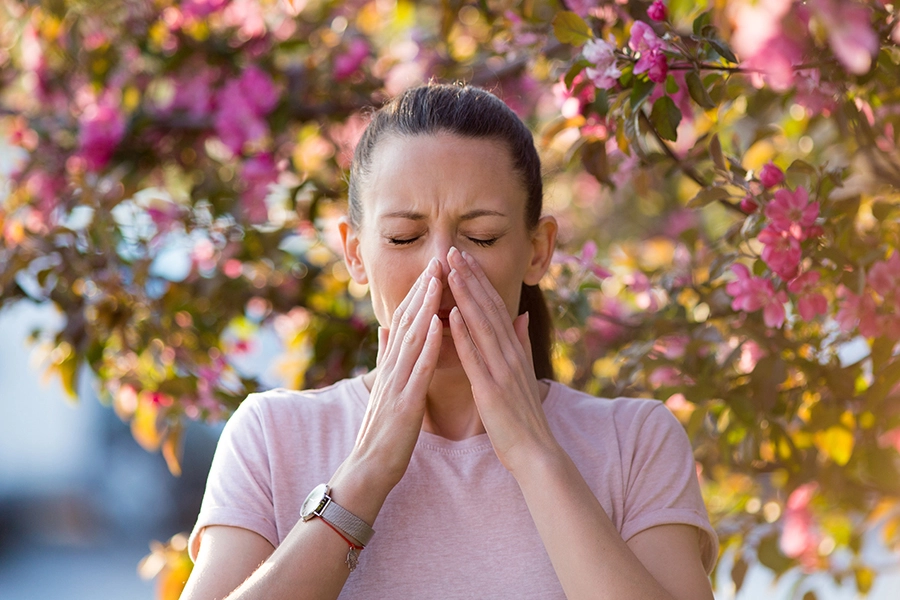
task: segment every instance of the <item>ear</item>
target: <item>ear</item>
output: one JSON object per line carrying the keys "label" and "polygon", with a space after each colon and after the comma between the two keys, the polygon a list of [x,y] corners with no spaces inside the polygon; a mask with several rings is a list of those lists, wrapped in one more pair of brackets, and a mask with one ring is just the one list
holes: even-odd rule
{"label": "ear", "polygon": [[360,241],[358,233],[352,226],[349,221],[348,217],[343,217],[339,222],[339,227],[345,264],[349,273],[355,282],[359,284],[368,284],[367,275],[360,251]]}
{"label": "ear", "polygon": [[557,220],[552,216],[546,215],[541,218],[531,237],[532,255],[523,280],[526,285],[537,285],[550,266],[555,245],[558,228]]}

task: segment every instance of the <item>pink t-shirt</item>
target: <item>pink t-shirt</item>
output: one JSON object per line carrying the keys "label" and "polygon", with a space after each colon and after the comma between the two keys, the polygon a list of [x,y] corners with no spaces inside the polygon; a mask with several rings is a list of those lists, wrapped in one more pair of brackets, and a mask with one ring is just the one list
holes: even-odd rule
{"label": "pink t-shirt", "polygon": [[[388,496],[374,524],[375,535],[360,557],[359,567],[349,575],[340,598],[483,598],[552,599],[565,597],[515,479],[499,463],[486,433],[456,442],[421,431],[406,474]],[[360,376],[322,389],[299,392],[280,389],[249,396],[226,424],[215,455],[201,509],[188,546],[195,560],[203,526],[228,525],[253,530],[278,547],[299,519],[301,504],[314,486],[328,481],[353,447],[370,396]],[[698,527],[703,563],[709,573],[716,559],[718,542],[707,515],[699,489],[691,447],[682,426],[661,402],[637,399],[600,399],[549,380],[550,390],[543,404],[550,426],[625,540],[650,527],[674,522]]]}

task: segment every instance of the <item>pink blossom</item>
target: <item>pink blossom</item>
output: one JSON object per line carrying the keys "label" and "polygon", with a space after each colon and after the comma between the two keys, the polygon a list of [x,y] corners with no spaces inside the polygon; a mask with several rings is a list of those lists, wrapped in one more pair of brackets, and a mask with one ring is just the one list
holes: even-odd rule
{"label": "pink blossom", "polygon": [[595,261],[598,251],[596,243],[590,239],[584,243],[579,256],[568,255],[558,252],[556,258],[557,261],[565,264],[573,264],[577,266],[582,270],[591,272],[597,277],[601,279],[612,276],[610,272],[597,264]]}
{"label": "pink blossom", "polygon": [[586,74],[579,73],[573,80],[571,87],[567,87],[565,83],[565,76],[560,76],[560,79],[552,88],[554,99],[562,115],[567,118],[572,118],[582,114],[583,108],[594,101],[596,94],[595,87],[590,85],[582,85],[586,79]]}
{"label": "pink blossom", "polygon": [[783,34],[780,34],[773,38],[755,54],[743,61],[743,65],[754,73],[751,81],[759,87],[767,83],[775,92],[782,92],[791,88],[794,83],[796,75],[795,65],[803,63],[803,47],[798,41]]}
{"label": "pink blossom", "polygon": [[266,136],[269,131],[268,125],[264,118],[278,102],[278,94],[273,82],[267,74],[254,67],[249,67],[238,79],[229,81],[222,89],[217,96],[218,109],[215,115],[214,124],[217,133],[228,148],[235,153],[240,153],[245,143],[258,141]]}
{"label": "pink blossom", "polygon": [[659,38],[651,26],[641,21],[635,21],[631,29],[631,33],[628,45],[634,52],[642,54],[654,49],[661,49],[664,45],[664,41]]}
{"label": "pink blossom", "polygon": [[41,170],[33,169],[29,172],[24,184],[24,188],[31,196],[36,201],[36,205],[45,222],[50,216],[59,203],[62,195],[66,187],[66,183],[65,179],[59,176],[53,176]]}
{"label": "pink blossom", "polygon": [[870,70],[873,59],[878,52],[879,44],[878,37],[872,26],[870,9],[860,4],[843,0],[812,0],[811,6],[827,31],[829,44],[836,57],[849,72],[859,75],[865,74]]}
{"label": "pink blossom", "polygon": [[803,187],[799,187],[793,192],[787,189],[780,189],[775,192],[773,201],[766,206],[765,214],[775,229],[783,231],[790,231],[800,239],[806,239],[807,234],[806,230],[814,224],[819,212],[819,202],[810,203],[807,190]]}
{"label": "pink blossom", "polygon": [[813,291],[822,274],[816,271],[809,271],[800,275],[792,281],[788,283],[788,291],[798,296],[798,311],[801,317],[807,321],[814,319],[817,314],[825,315],[828,310],[828,305],[827,300],[823,294]]}
{"label": "pink blossom", "polygon": [[893,447],[900,453],[900,427],[897,427],[880,435],[877,440],[880,447],[884,448]]}
{"label": "pink blossom", "polygon": [[205,237],[197,240],[191,251],[191,258],[193,263],[200,271],[208,273],[214,270],[216,265],[216,249],[212,241]]}
{"label": "pink blossom", "polygon": [[666,58],[663,52],[665,44],[663,40],[659,38],[649,25],[641,21],[636,21],[632,26],[630,39],[628,45],[634,52],[638,53],[639,57],[633,71],[637,75],[648,71],[648,78],[657,83],[664,82],[668,68]]}
{"label": "pink blossom", "polygon": [[667,17],[667,7],[662,0],[655,0],[648,9],[647,12],[649,18],[655,21],[664,21]]}
{"label": "pink blossom", "polygon": [[769,327],[781,327],[784,322],[786,316],[784,307],[787,297],[784,291],[775,292],[772,282],[762,277],[751,275],[749,270],[745,265],[738,263],[731,267],[737,277],[735,281],[729,282],[726,286],[726,291],[733,297],[732,310],[742,310],[748,312],[754,312],[762,308],[765,325]]}
{"label": "pink blossom", "polygon": [[216,78],[216,72],[212,69],[202,67],[190,69],[190,74],[182,75],[175,83],[175,95],[166,110],[185,110],[193,119],[200,119],[211,113],[214,106],[214,93],[212,85]]}
{"label": "pink blossom", "polygon": [[237,27],[241,35],[247,38],[254,38],[262,36],[266,33],[266,24],[263,11],[263,4],[257,0],[231,0],[223,12],[223,22],[226,26]]}
{"label": "pink blossom", "polygon": [[588,16],[589,12],[598,5],[598,0],[569,0],[566,4],[568,8],[577,14],[582,17]]}
{"label": "pink blossom", "polygon": [[622,74],[616,65],[615,47],[611,42],[607,42],[601,39],[591,39],[584,45],[583,52],[584,58],[596,66],[585,69],[586,75],[597,88],[608,89],[616,85],[618,79]]}
{"label": "pink blossom", "polygon": [[646,58],[646,68],[649,79],[656,83],[664,83],[668,72],[668,65],[667,60],[663,52],[659,49],[652,49],[646,56],[641,58],[635,68],[634,72],[638,74],[642,72],[640,64]]}
{"label": "pink blossom", "polygon": [[740,209],[746,214],[751,214],[756,211],[759,207],[757,203],[749,193],[740,201]]}
{"label": "pink blossom", "polygon": [[648,381],[652,387],[657,388],[663,386],[672,387],[684,383],[684,379],[681,375],[680,371],[673,366],[662,366],[655,369],[648,377]]}
{"label": "pink blossom", "polygon": [[837,295],[841,302],[839,309],[834,317],[843,332],[849,332],[858,327],[859,333],[865,337],[876,337],[882,333],[882,325],[878,316],[875,301],[871,294],[865,291],[860,295],[856,295],[844,286],[840,285],[837,290]]}
{"label": "pink blossom", "polygon": [[785,178],[783,171],[770,161],[770,162],[763,166],[759,176],[760,181],[765,188],[771,188],[784,182]]}
{"label": "pink blossom", "polygon": [[747,339],[741,346],[741,353],[736,366],[737,371],[744,374],[748,374],[753,372],[759,360],[766,356],[766,353],[760,345],[752,339]]}
{"label": "pink blossom", "polygon": [[682,358],[690,341],[690,337],[685,334],[671,334],[658,339],[654,345],[653,349],[670,360],[674,360]]}
{"label": "pink blossom", "polygon": [[758,239],[764,246],[761,256],[764,262],[778,275],[785,280],[793,278],[796,274],[802,255],[800,241],[791,232],[780,230],[770,225],[759,234]]}
{"label": "pink blossom", "polygon": [[789,497],[784,512],[784,525],[780,540],[780,546],[785,555],[799,560],[805,569],[810,570],[816,567],[817,559],[817,550],[821,536],[814,526],[813,516],[809,506],[817,487],[817,483],[807,483],[796,488]]}
{"label": "pink blossom", "polygon": [[781,34],[783,17],[790,11],[792,0],[735,0],[728,4],[728,8],[734,29],[731,39],[732,46],[740,58],[746,59],[754,56],[764,49],[769,40]]}
{"label": "pink blossom", "polygon": [[227,4],[229,0],[185,0],[180,3],[182,13],[186,18],[197,19],[201,19],[219,10]]}
{"label": "pink blossom", "polygon": [[261,153],[245,161],[241,170],[241,177],[245,187],[241,197],[243,214],[251,223],[261,223],[266,221],[268,217],[268,210],[265,199],[268,194],[269,185],[276,181],[279,173],[273,157],[270,153]]}
{"label": "pink blossom", "polygon": [[359,70],[364,60],[369,56],[370,50],[368,43],[363,38],[354,38],[351,42],[346,52],[337,56],[334,61],[333,76],[336,81],[340,81],[349,77]]}
{"label": "pink blossom", "polygon": [[123,137],[126,129],[125,117],[110,100],[104,100],[99,103],[90,104],[83,112],[79,121],[79,154],[85,161],[87,168],[92,171],[100,171],[109,161],[116,148]]}
{"label": "pink blossom", "polygon": [[868,285],[874,290],[883,298],[885,298],[900,291],[900,251],[896,250],[892,254],[890,258],[885,261],[878,261],[871,267],[867,276]]}

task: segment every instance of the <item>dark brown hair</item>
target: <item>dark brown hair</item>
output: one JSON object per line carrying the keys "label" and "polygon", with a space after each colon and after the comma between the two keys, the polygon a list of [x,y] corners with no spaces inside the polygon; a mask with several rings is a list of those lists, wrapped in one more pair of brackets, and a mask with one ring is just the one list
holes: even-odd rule
{"label": "dark brown hair", "polygon": [[[531,132],[510,108],[497,97],[482,89],[465,85],[429,84],[410,89],[395,98],[375,113],[356,147],[350,171],[349,190],[349,216],[352,226],[357,229],[362,225],[363,213],[360,191],[369,172],[375,148],[379,140],[388,135],[412,136],[447,133],[463,137],[496,140],[508,147],[516,173],[521,177],[526,194],[525,220],[528,230],[536,228],[542,212],[543,192],[540,163]],[[523,283],[518,314],[529,311],[529,332],[536,377],[552,379],[551,346],[552,320],[542,292],[538,286],[530,286]]]}

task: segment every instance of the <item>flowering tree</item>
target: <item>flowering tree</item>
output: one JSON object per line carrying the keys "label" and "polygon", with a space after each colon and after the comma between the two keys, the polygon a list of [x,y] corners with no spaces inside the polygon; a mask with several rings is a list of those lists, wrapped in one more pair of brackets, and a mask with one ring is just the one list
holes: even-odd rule
{"label": "flowering tree", "polygon": [[[374,363],[374,338],[364,288],[352,284],[341,263],[335,235],[350,154],[371,106],[428,78],[470,81],[499,93],[535,130],[548,175],[548,205],[560,220],[562,248],[545,283],[559,330],[555,364],[560,380],[599,395],[649,395],[665,401],[692,437],[704,493],[724,550],[735,558],[729,576],[739,589],[749,565],[829,572],[867,592],[878,572],[859,552],[865,535],[900,546],[900,315],[897,128],[900,124],[900,29],[894,4],[845,0],[645,1],[413,2],[297,0],[122,0],[0,4],[0,120],[9,168],[0,196],[0,306],[24,299],[53,303],[67,318],[63,330],[36,334],[48,362],[73,395],[83,366],[144,448],[161,450],[175,473],[185,419],[222,419],[250,392],[271,386],[306,387],[333,381]],[[161,590],[174,595],[188,567],[179,536],[146,564],[168,565]]]}

